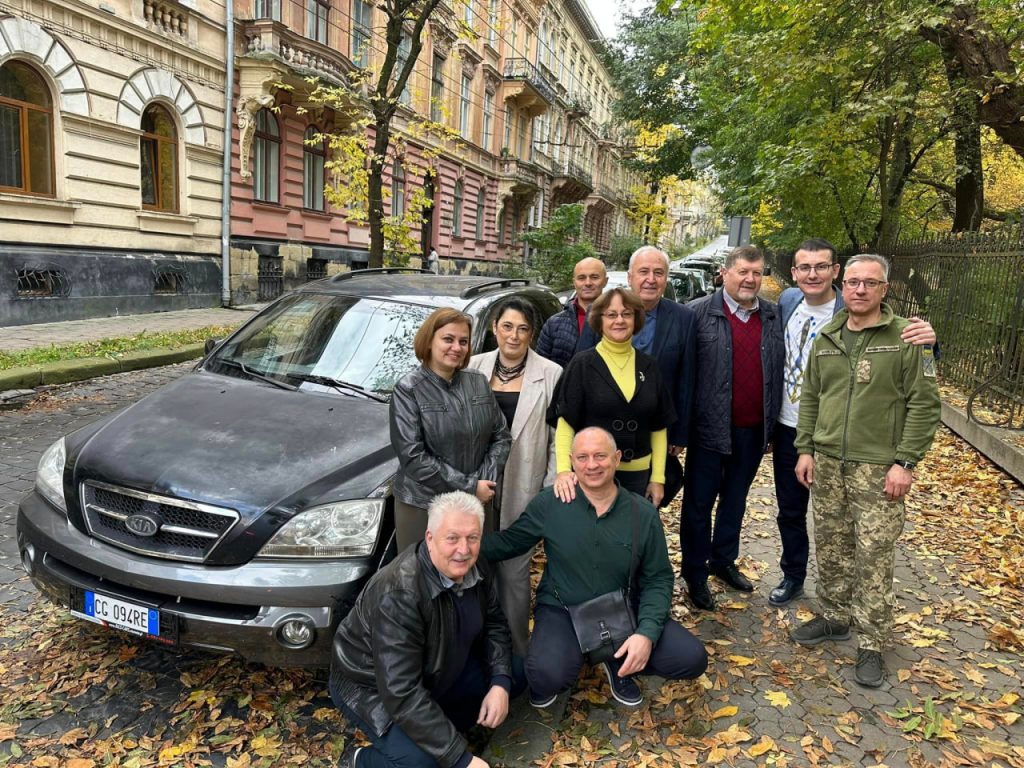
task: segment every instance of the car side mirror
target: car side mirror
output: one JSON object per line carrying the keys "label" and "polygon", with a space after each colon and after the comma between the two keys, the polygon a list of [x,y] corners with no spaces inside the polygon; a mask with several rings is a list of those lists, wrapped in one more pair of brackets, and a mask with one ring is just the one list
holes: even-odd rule
{"label": "car side mirror", "polygon": [[204,345],[204,355],[209,355],[220,343],[223,339],[211,338],[206,338]]}

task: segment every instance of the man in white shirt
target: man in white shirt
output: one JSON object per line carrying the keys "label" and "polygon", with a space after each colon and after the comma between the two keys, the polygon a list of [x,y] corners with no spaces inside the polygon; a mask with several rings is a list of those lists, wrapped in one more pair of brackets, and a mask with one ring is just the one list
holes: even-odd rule
{"label": "man in white shirt", "polygon": [[[787,288],[779,298],[785,341],[785,360],[782,405],[774,435],[772,456],[778,507],[777,519],[782,545],[780,564],[783,575],[781,582],[770,592],[769,601],[773,606],[783,606],[803,594],[809,551],[806,519],[810,491],[796,480],[795,469],[798,457],[794,444],[799,413],[799,398],[810,349],[821,328],[843,307],[842,294],[835,287],[840,270],[834,246],[825,239],[811,238],[800,244],[794,257],[792,275],[796,287]],[[936,339],[934,329],[927,321],[911,318],[912,322],[901,335],[906,343],[934,345]]]}

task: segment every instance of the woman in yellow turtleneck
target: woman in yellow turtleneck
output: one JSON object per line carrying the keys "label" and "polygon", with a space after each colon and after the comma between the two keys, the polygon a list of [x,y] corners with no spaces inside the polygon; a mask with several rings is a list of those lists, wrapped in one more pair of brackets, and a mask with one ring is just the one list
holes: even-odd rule
{"label": "woman in yellow turtleneck", "polygon": [[601,338],[595,348],[577,354],[565,368],[553,406],[553,415],[557,417],[555,441],[558,474],[554,486],[555,493],[563,501],[574,499],[576,479],[571,466],[571,445],[575,433],[587,427],[600,427],[610,432],[623,456],[615,476],[620,485],[649,499],[658,507],[663,497],[667,448],[667,429],[676,419],[673,401],[665,387],[655,359],[632,348],[632,336],[644,326],[645,314],[641,301],[631,290],[616,288],[603,293],[591,306],[588,318],[591,327]]}

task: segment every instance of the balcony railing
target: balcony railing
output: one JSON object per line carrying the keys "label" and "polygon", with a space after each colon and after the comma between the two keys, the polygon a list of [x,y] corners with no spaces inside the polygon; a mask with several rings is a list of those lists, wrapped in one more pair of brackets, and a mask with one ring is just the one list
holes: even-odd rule
{"label": "balcony railing", "polygon": [[524,58],[510,58],[505,60],[504,75],[505,80],[517,80],[526,82],[544,99],[550,104],[555,101],[555,89],[541,73],[535,65]]}
{"label": "balcony railing", "polygon": [[246,21],[243,32],[245,43],[245,56],[255,58],[275,58],[283,62],[300,74],[321,76],[340,85],[348,83],[347,73],[357,68],[348,58],[331,48],[299,35],[280,22],[269,19]]}
{"label": "balcony railing", "polygon": [[593,188],[593,180],[591,172],[575,161],[569,160],[565,165],[565,174],[588,187]]}
{"label": "balcony railing", "polygon": [[588,97],[578,92],[569,95],[566,100],[567,104],[567,111],[573,115],[584,116],[590,114],[592,107],[592,102]]}
{"label": "balcony railing", "polygon": [[505,178],[513,182],[517,186],[538,187],[537,179],[538,167],[530,162],[513,158],[504,158],[502,161],[502,173]]}
{"label": "balcony railing", "polygon": [[188,10],[173,2],[161,2],[157,0],[144,0],[143,5],[144,18],[147,26],[166,35],[183,38],[188,38]]}

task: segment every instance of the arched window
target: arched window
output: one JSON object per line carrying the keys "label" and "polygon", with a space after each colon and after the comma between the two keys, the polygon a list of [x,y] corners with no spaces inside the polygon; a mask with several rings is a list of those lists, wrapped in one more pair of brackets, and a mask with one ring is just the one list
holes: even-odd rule
{"label": "arched window", "polygon": [[453,216],[452,232],[454,236],[462,236],[463,207],[464,189],[462,180],[457,180],[454,189]]}
{"label": "arched window", "polygon": [[281,140],[277,120],[270,110],[262,109],[256,114],[254,149],[254,196],[256,200],[275,203],[279,201],[279,176]]}
{"label": "arched window", "polygon": [[486,207],[486,188],[482,186],[478,191],[477,202],[476,222],[475,229],[475,236],[478,241],[483,240],[484,236],[485,209]]}
{"label": "arched window", "polygon": [[310,124],[304,134],[303,177],[303,206],[307,209],[321,211],[325,209],[324,195],[326,151],[323,139],[318,128]]}
{"label": "arched window", "polygon": [[152,104],[143,111],[141,123],[142,136],[140,142],[140,170],[143,208],[171,212],[178,211],[178,165],[177,161],[178,147],[176,126],[168,110],[159,104]]}
{"label": "arched window", "polygon": [[406,181],[406,173],[399,158],[394,159],[392,171],[392,215],[394,219],[398,220],[404,217],[405,211]]}
{"label": "arched window", "polygon": [[9,61],[0,67],[0,190],[46,195],[54,195],[52,105],[50,92],[43,79],[33,68],[20,61]]}

